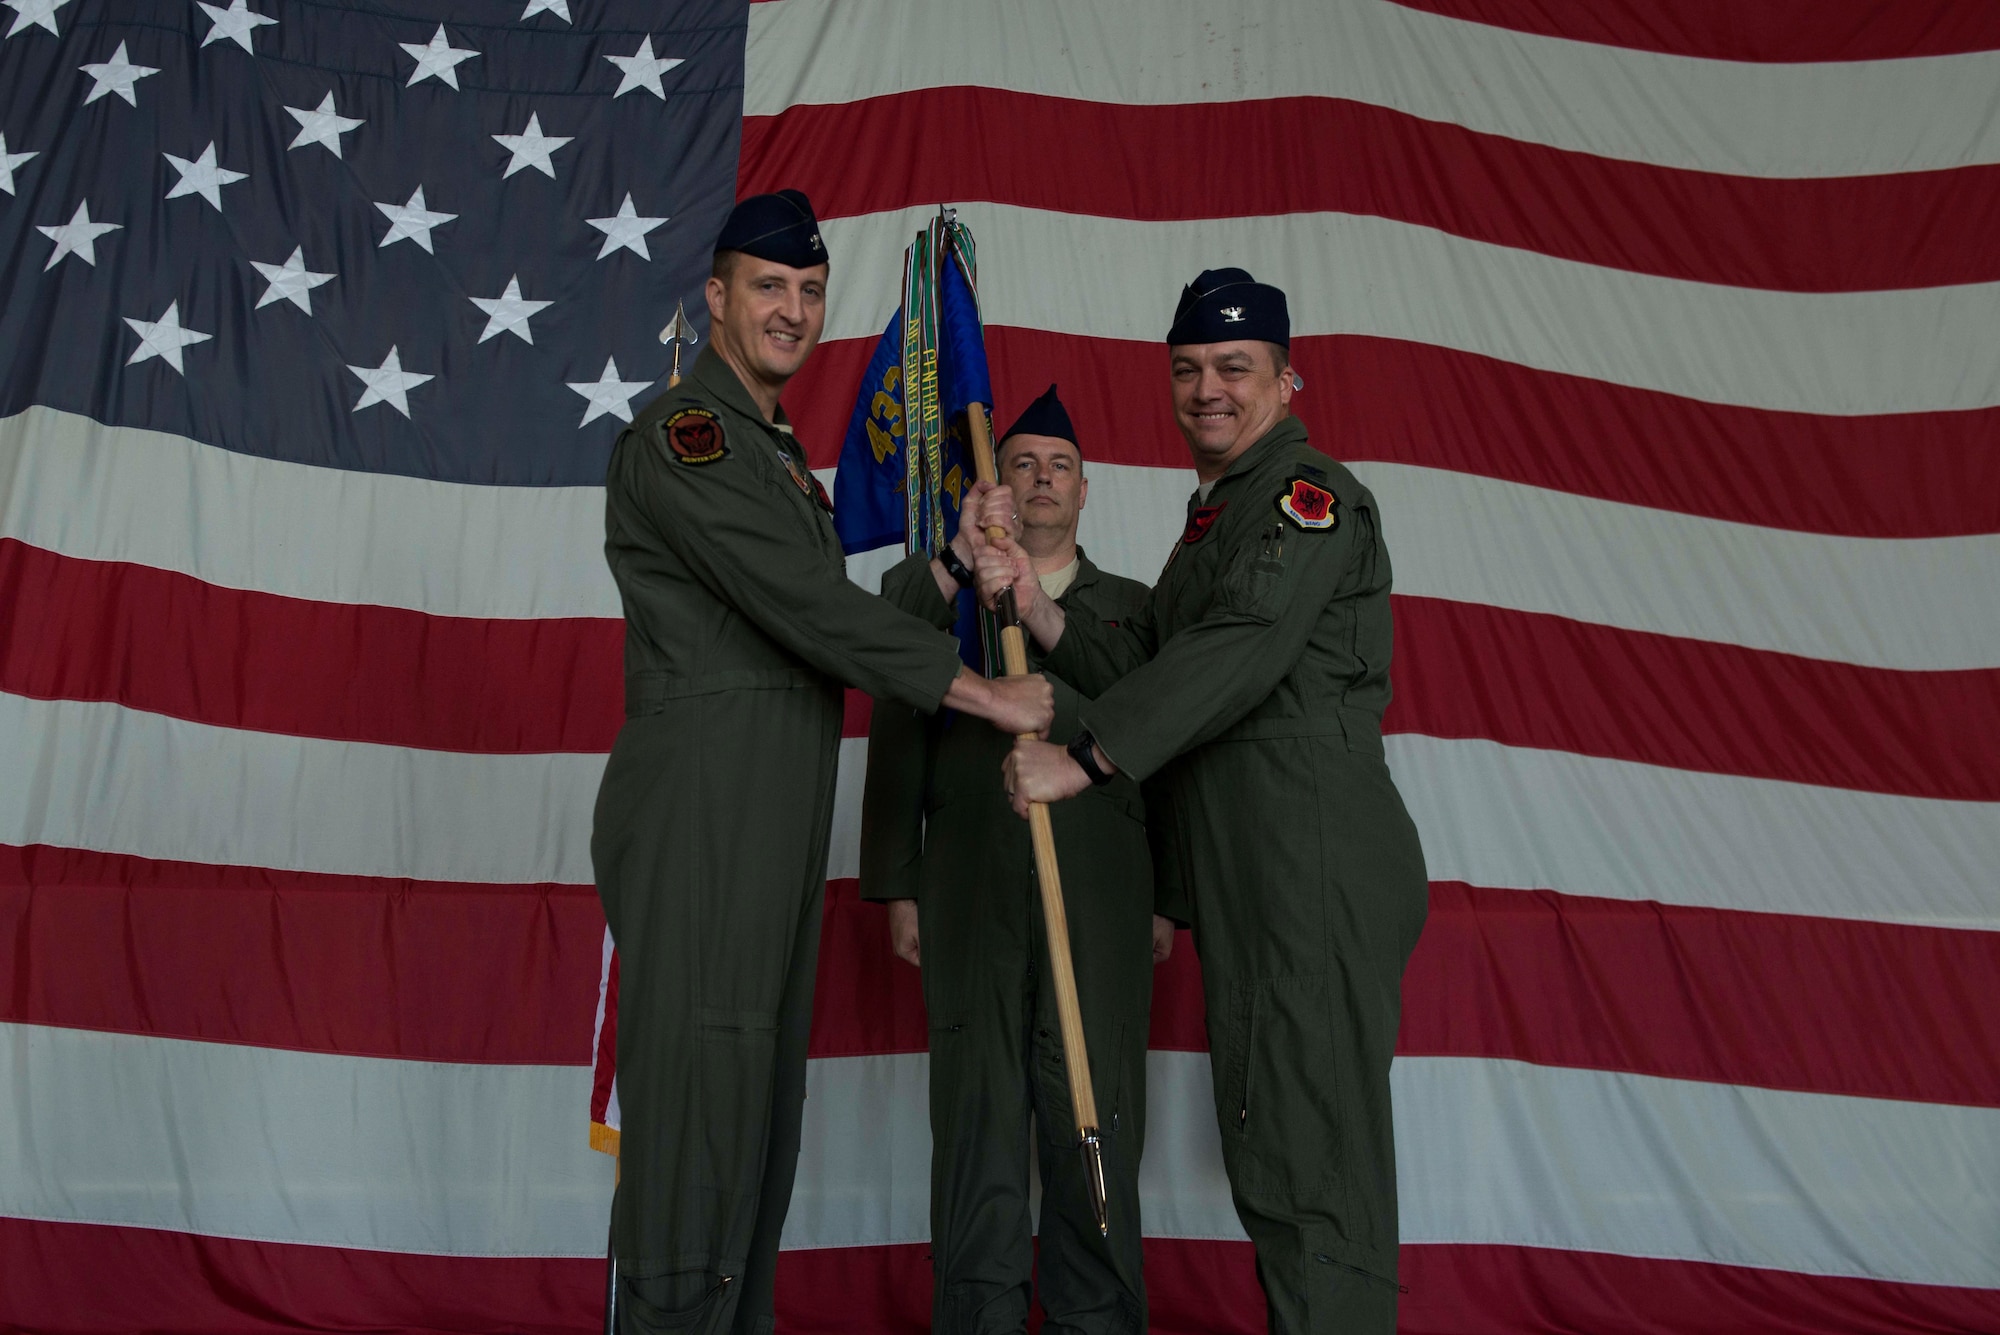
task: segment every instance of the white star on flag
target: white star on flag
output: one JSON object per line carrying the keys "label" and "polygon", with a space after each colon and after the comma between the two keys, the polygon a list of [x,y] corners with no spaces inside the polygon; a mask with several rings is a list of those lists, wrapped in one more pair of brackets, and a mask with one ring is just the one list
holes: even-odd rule
{"label": "white star on flag", "polygon": [[177,301],[171,303],[159,320],[151,322],[125,317],[125,321],[140,337],[140,343],[125,364],[130,365],[157,357],[163,359],[177,372],[185,374],[182,358],[182,349],[192,344],[210,340],[213,335],[184,328],[180,323]]}
{"label": "white star on flag", "polygon": [[198,0],[198,5],[213,21],[212,27],[201,43],[203,47],[222,39],[233,40],[244,50],[253,54],[252,34],[257,27],[277,24],[279,20],[248,10],[247,0],[236,0],[225,10]]}
{"label": "white star on flag", "polygon": [[333,95],[329,90],[318,108],[310,110],[287,106],[283,109],[300,124],[301,130],[288,147],[292,149],[316,143],[328,148],[337,158],[342,156],[339,135],[349,132],[365,123],[363,119],[343,117],[336,113]]}
{"label": "white star on flag", "polygon": [[129,61],[126,42],[121,40],[110,62],[87,64],[79,67],[80,71],[90,76],[95,83],[83,102],[87,105],[110,93],[115,93],[133,107],[137,105],[135,86],[138,80],[158,73],[158,68],[135,65]]}
{"label": "white star on flag", "polygon": [[44,267],[44,271],[51,269],[66,255],[74,254],[88,264],[95,265],[94,242],[109,231],[121,229],[122,225],[93,222],[88,215],[88,204],[86,200],[80,203],[69,223],[57,226],[38,226],[37,230],[56,242],[55,250]]}
{"label": "white star on flag", "polygon": [[181,175],[180,180],[165,196],[169,199],[190,195],[198,195],[207,200],[217,211],[221,211],[220,186],[247,179],[247,173],[221,168],[217,162],[217,145],[212,142],[198,159],[191,161],[169,154],[162,154]]}
{"label": "white star on flag", "polygon": [[334,273],[319,273],[306,270],[300,245],[282,265],[250,261],[251,265],[270,283],[266,291],[256,304],[257,309],[282,299],[290,301],[310,316],[312,312],[309,291],[337,277]]}
{"label": "white star on flag", "polygon": [[34,157],[39,155],[39,151],[32,151],[17,153],[8,153],[4,133],[0,133],[0,189],[11,195],[15,193],[14,171]]}
{"label": "white star on flag", "polygon": [[4,0],[5,4],[16,11],[16,18],[5,36],[10,38],[29,26],[41,26],[51,34],[60,36],[55,18],[56,11],[71,0]]}
{"label": "white star on flag", "polygon": [[488,315],[489,319],[477,342],[482,343],[504,332],[511,332],[529,344],[533,343],[528,319],[554,303],[546,300],[527,300],[522,297],[519,280],[517,275],[512,278],[500,297],[491,299],[470,298],[473,304]]}
{"label": "white star on flag", "polygon": [[654,58],[651,36],[646,36],[632,56],[605,56],[604,58],[622,70],[621,82],[613,98],[643,87],[664,101],[665,97],[660,78],[661,74],[685,62],[680,58]]}
{"label": "white star on flag", "polygon": [[498,134],[491,137],[510,151],[511,158],[502,178],[510,177],[520,170],[531,167],[554,179],[556,174],[551,159],[553,152],[573,141],[574,137],[553,137],[544,135],[539,124],[538,114],[533,112],[524,131],[517,135]]}
{"label": "white star on flag", "polygon": [[573,22],[567,0],[530,0],[521,17],[523,21],[541,12],[552,13],[567,23]]}
{"label": "white star on flag", "polygon": [[410,86],[427,77],[435,77],[446,83],[456,92],[459,88],[455,66],[480,54],[476,50],[453,48],[446,37],[444,26],[441,22],[431,41],[425,45],[398,43],[417,63],[406,85]]}
{"label": "white star on flag", "polygon": [[650,262],[650,253],[645,240],[646,234],[669,220],[664,217],[655,218],[637,216],[631,195],[628,191],[617,214],[611,217],[586,219],[587,224],[605,233],[606,238],[596,258],[600,260],[619,249],[628,249]]}
{"label": "white star on flag", "polygon": [[454,219],[459,215],[428,210],[425,204],[423,188],[419,185],[405,206],[377,202],[375,206],[392,221],[392,226],[377,247],[382,248],[402,239],[411,239],[429,253],[435,253],[429,230],[443,223]]}
{"label": "white star on flag", "polygon": [[612,415],[627,423],[632,422],[630,399],[650,386],[651,382],[625,382],[620,380],[614,357],[608,359],[600,379],[595,382],[566,382],[569,388],[583,396],[589,404],[579,424],[579,428],[604,415]]}
{"label": "white star on flag", "polygon": [[349,365],[348,369],[363,381],[366,388],[351,411],[356,412],[375,403],[387,403],[408,419],[410,415],[407,400],[407,391],[432,379],[432,375],[409,373],[402,370],[397,348],[393,345],[380,368],[371,368]]}

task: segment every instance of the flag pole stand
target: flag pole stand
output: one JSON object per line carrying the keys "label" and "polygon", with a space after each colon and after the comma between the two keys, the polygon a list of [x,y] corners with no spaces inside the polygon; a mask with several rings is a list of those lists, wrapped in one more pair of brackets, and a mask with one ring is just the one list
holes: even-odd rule
{"label": "flag pole stand", "polygon": [[[1050,814],[1045,803],[1030,803],[1028,817],[1050,965],[1078,1143],[1085,1167],[1088,1193],[1100,1235],[1108,1236],[1107,1190],[1103,1164],[1102,1143],[1075,978],[1062,888]],[[1028,674],[1026,643],[1016,607],[1012,588],[1002,592],[996,606],[1005,674],[1011,677]],[[997,478],[993,444],[983,404],[973,403],[967,413],[978,480],[993,483]],[[989,538],[1006,537],[1005,529],[989,528]]]}

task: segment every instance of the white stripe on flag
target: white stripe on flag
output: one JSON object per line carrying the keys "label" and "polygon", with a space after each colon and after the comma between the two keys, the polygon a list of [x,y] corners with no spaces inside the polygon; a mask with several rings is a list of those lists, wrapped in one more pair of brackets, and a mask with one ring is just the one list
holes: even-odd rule
{"label": "white stripe on flag", "polygon": [[[0,535],[79,559],[134,562],[230,587],[322,601],[390,606],[453,616],[618,618],[621,606],[602,557],[602,490],[456,485],[266,461],[152,432],[98,426],[74,415],[34,409],[0,423]],[[2000,581],[2000,535],[1900,540],[1835,537],[1717,521],[1434,469],[1361,462],[1355,472],[1380,491],[1399,592],[1555,614],[1622,628],[1905,670],[2000,667],[2000,619],[1980,615]],[[1190,470],[1090,463],[1093,490],[1081,524],[1081,541],[1103,568],[1151,583],[1180,532]],[[872,591],[895,550],[852,558],[849,574]],[[251,519],[242,529],[203,518],[241,512]]]}
{"label": "white stripe on flag", "polygon": [[[268,1239],[431,1254],[601,1256],[612,1169],[577,1133],[589,1068],[461,1065],[345,1056],[0,1024],[0,1089],[23,1116],[0,1125],[0,1214]],[[1986,1244],[2000,1224],[2000,1110],[1784,1092],[1484,1059],[1399,1059],[1394,1072],[1404,1235],[1411,1242],[1534,1245],[1940,1284],[2000,1287],[2000,1257]],[[921,1241],[928,1235],[927,1057],[900,1054],[817,1060],[810,1065],[804,1150],[784,1244],[795,1249]],[[1205,1053],[1155,1052],[1149,1055],[1149,1150],[1141,1177],[1147,1235],[1241,1238],[1223,1178]]]}
{"label": "white stripe on flag", "polygon": [[[1993,356],[1991,332],[2000,326],[2000,283],[1847,293],[1796,293],[1712,285],[1598,266],[1468,239],[1394,219],[1350,214],[1312,213],[1186,221],[1134,221],[971,202],[959,210],[979,241],[985,323],[1155,344],[1165,335],[1181,285],[1204,268],[1238,264],[1287,291],[1292,335],[1360,334],[1451,348],[1525,366],[1712,402],[1803,413],[1853,415],[1962,410],[2000,404],[2000,357]],[[825,221],[822,231],[840,266],[829,292],[828,339],[875,337],[895,306],[903,247],[935,210],[916,208]]]}
{"label": "white stripe on flag", "polygon": [[[588,839],[602,756],[562,754],[462,754],[224,729],[98,702],[42,701],[0,693],[0,755],[24,757],[33,781],[0,786],[0,843],[47,844],[162,859],[332,873],[486,883],[592,883]],[[1433,879],[1677,904],[1973,928],[1999,928],[1990,870],[2000,863],[2000,804],[1913,798],[1673,769],[1479,741],[1401,735],[1387,739],[1388,758],[1423,837]],[[828,876],[857,875],[860,791],[867,740],[843,741]]]}
{"label": "white stripe on flag", "polygon": [[1816,178],[1908,172],[2000,161],[2000,117],[1994,114],[1993,90],[2000,85],[2000,56],[1990,52],[1874,62],[1786,64],[1706,60],[1534,35],[1373,0],[1279,0],[1243,10],[1188,0],[1014,0],[1004,5],[955,0],[782,0],[751,6],[745,89],[745,116],[773,115],[795,105],[843,103],[920,88],[970,85],[1088,101],[1162,106],[1290,97],[1339,97],[1506,137],[1601,156],[1728,174]]}

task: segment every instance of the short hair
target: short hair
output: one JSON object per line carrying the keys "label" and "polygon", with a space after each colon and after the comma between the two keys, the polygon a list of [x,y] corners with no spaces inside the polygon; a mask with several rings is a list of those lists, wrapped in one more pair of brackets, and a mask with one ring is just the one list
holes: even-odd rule
{"label": "short hair", "polygon": [[1269,341],[1264,341],[1264,345],[1272,360],[1274,373],[1283,370],[1290,366],[1289,349],[1284,345]]}
{"label": "short hair", "polygon": [[742,252],[730,249],[716,251],[713,257],[710,276],[719,279],[727,284],[730,280]]}

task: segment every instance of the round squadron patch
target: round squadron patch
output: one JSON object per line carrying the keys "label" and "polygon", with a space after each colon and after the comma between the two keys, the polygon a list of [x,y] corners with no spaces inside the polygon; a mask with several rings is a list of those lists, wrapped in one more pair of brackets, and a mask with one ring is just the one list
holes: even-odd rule
{"label": "round squadron patch", "polygon": [[672,414],[665,423],[666,438],[679,463],[694,465],[711,463],[726,456],[727,452],[722,424],[715,413],[703,407],[687,407]]}
{"label": "round squadron patch", "polygon": [[1337,499],[1333,493],[1302,478],[1293,478],[1290,483],[1289,489],[1277,499],[1277,510],[1301,530],[1314,531],[1332,530],[1337,524]]}

